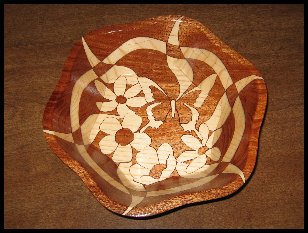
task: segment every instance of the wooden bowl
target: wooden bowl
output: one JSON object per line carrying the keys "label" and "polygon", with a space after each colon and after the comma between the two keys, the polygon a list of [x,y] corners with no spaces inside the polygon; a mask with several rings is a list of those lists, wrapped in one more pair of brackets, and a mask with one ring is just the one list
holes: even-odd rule
{"label": "wooden bowl", "polygon": [[198,21],[182,16],[162,16],[128,24],[107,26],[89,33],[75,43],[65,64],[60,80],[52,94],[44,112],[43,125],[45,136],[54,153],[79,176],[101,204],[110,210],[122,215],[140,217],[155,215],[186,204],[215,199],[227,196],[239,189],[251,175],[256,161],[259,132],[266,108],[267,94],[265,83],[257,69],[249,62],[222,42]]}

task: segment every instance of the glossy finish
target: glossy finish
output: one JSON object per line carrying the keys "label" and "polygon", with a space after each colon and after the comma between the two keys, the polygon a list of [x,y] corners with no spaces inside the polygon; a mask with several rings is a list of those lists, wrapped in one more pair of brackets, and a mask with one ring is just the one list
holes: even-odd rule
{"label": "glossy finish", "polygon": [[46,139],[58,157],[78,174],[100,203],[114,212],[128,216],[139,217],[153,215],[190,203],[214,199],[229,195],[242,186],[252,173],[256,161],[259,131],[265,111],[267,94],[265,84],[258,70],[249,62],[227,46],[197,21],[181,16],[164,16],[124,25],[113,25],[89,33],[75,44],[65,64],[61,78],[45,109],[43,124]]}

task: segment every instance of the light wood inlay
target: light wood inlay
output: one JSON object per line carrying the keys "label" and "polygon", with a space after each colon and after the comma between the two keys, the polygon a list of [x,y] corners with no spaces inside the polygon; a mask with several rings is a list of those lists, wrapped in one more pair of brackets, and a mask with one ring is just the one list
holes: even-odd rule
{"label": "light wood inlay", "polygon": [[83,37],[82,36],[82,41],[85,52],[87,56],[87,58],[91,66],[93,67],[100,63],[100,61],[92,52],[89,48]]}
{"label": "light wood inlay", "polygon": [[43,130],[43,132],[53,135],[54,135],[69,142],[75,143],[74,142],[74,140],[72,134],[68,133],[70,134],[61,133],[53,131],[47,130]]}
{"label": "light wood inlay", "polygon": [[97,78],[97,76],[93,70],[90,70],[87,72],[79,78],[74,86],[72,93],[70,109],[70,113],[72,132],[73,132],[79,129],[80,125],[79,118],[79,111],[80,105],[79,107],[82,92],[89,84],[91,82]]}
{"label": "light wood inlay", "polygon": [[214,54],[208,50],[202,49],[185,47],[181,47],[183,53],[185,57],[185,58],[189,58],[199,60],[204,62],[210,66],[216,73],[219,77],[221,81],[224,88],[225,89],[227,89],[233,82],[227,70],[220,59]]}
{"label": "light wood inlay", "polygon": [[[167,198],[171,200],[191,192],[199,202],[206,193],[218,189],[216,199],[230,193],[220,191],[228,184],[235,191],[243,184],[250,175],[253,167],[247,168],[248,152],[241,149],[249,146],[252,140],[256,140],[261,121],[257,128],[252,128],[251,123],[258,113],[258,120],[263,117],[265,105],[260,106],[259,101],[266,99],[265,84],[258,71],[242,62],[243,58],[233,51],[231,55],[210,40],[204,41],[189,33],[192,27],[201,28],[197,22],[189,18],[177,16],[156,18],[164,24],[166,28],[158,28],[152,19],[130,24],[113,34],[114,40],[106,40],[108,32],[104,28],[80,39],[84,50],[79,51],[76,61],[86,61],[85,69],[72,64],[73,69],[83,69],[83,73],[79,77],[71,76],[71,93],[62,96],[69,101],[59,102],[52,111],[44,114],[59,114],[68,122],[67,127],[60,133],[50,128],[43,131],[58,138],[64,150],[85,167],[91,168],[91,182],[95,182],[100,188],[102,194],[106,188],[102,183],[117,191],[110,194],[110,200],[121,200],[121,195],[129,195],[131,200],[123,199],[125,209],[112,210],[120,214],[138,217],[132,213],[143,212],[143,215],[151,215],[161,212],[157,210],[149,211],[149,206],[161,203]],[[240,65],[246,74],[240,77],[231,77],[232,63],[237,70]],[[245,86],[255,85],[256,93],[246,92]],[[205,67],[202,71],[202,79],[196,80],[200,66]],[[70,109],[69,115],[61,115],[62,108]],[[199,30],[199,35],[212,35],[206,30]],[[168,30],[163,34],[152,35],[159,30]],[[130,27],[134,28],[134,36],[129,34]],[[151,203],[151,200],[160,200],[160,203]],[[248,96],[244,102],[240,99],[244,96]],[[175,203],[169,209],[179,206]],[[247,102],[248,97],[253,101]]]}
{"label": "light wood inlay", "polygon": [[102,177],[110,184],[116,188],[120,190],[125,193],[129,194],[129,193],[123,184],[120,183],[114,179],[108,174],[104,171],[92,160],[87,151],[86,151],[84,146],[80,145],[76,145],[77,149],[81,155],[87,163],[89,165]]}
{"label": "light wood inlay", "polygon": [[235,117],[235,124],[234,128],[235,128],[233,136],[228,149],[222,161],[225,162],[230,162],[236,151],[239,145],[243,135],[245,127],[245,116],[243,108],[239,97],[238,96],[233,107],[233,110],[232,110]]}
{"label": "light wood inlay", "polygon": [[113,52],[106,58],[103,61],[104,63],[109,64],[114,64],[123,57],[127,54],[135,50],[140,49],[151,49],[159,51],[163,53],[166,53],[166,43],[162,41],[153,38],[145,37],[139,37],[132,39],[124,43],[117,49]]}

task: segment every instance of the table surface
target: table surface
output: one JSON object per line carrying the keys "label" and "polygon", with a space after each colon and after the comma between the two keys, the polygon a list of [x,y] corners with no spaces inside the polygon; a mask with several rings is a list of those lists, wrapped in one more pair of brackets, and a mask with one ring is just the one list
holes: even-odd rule
{"label": "table surface", "polygon": [[[4,5],[4,176],[4,228],[10,228],[304,228],[304,220],[304,82],[304,5],[122,5]],[[44,139],[42,128],[42,117],[45,106],[60,77],[64,63],[74,42],[90,31],[106,25],[131,22],[155,16],[168,14],[180,14],[197,20],[205,25],[224,42],[252,62],[261,72],[268,88],[268,106],[260,137],[257,166],[253,176],[244,189],[227,199],[194,205],[174,211],[159,217],[143,220],[130,219],[116,215],[101,206],[75,173],[62,163],[60,159],[54,155]]]}

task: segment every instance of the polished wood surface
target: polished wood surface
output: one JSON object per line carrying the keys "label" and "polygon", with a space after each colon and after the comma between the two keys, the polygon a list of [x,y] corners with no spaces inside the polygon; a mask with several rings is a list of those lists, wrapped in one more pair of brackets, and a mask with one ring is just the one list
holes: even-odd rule
{"label": "polished wood surface", "polygon": [[[5,141],[9,146],[5,148],[5,164],[6,164],[5,177],[5,199],[6,203],[5,214],[7,227],[22,227],[32,223],[32,226],[66,226],[66,227],[75,226],[75,227],[81,224],[94,224],[92,226],[110,227],[114,226],[111,223],[108,225],[108,222],[99,226],[98,223],[86,221],[82,223],[83,220],[76,222],[72,220],[76,218],[76,213],[74,214],[75,218],[71,218],[71,223],[67,222],[66,220],[58,221],[49,221],[49,216],[40,206],[35,208],[33,204],[42,201],[44,202],[45,208],[55,210],[55,203],[64,202],[60,200],[62,198],[54,196],[50,197],[50,193],[52,189],[49,184],[43,185],[45,190],[49,188],[51,190],[46,194],[45,192],[38,193],[39,190],[45,191],[43,189],[39,189],[40,185],[37,183],[39,179],[41,182],[43,178],[38,174],[45,174],[53,184],[58,176],[58,179],[63,179],[62,175],[66,177],[65,180],[68,184],[74,185],[83,189],[78,195],[84,197],[83,201],[87,201],[82,184],[78,183],[77,179],[75,180],[70,175],[65,176],[64,171],[60,169],[63,164],[58,164],[59,161],[51,158],[37,157],[38,150],[40,154],[43,154],[49,153],[47,148],[44,147],[46,145],[41,139],[37,139],[32,143],[35,137],[38,138],[39,133],[34,130],[31,137],[29,137],[29,131],[31,131],[31,127],[35,129],[35,127],[41,128],[35,122],[37,122],[37,117],[34,116],[35,111],[41,111],[41,113],[50,93],[44,94],[50,86],[54,87],[58,79],[57,78],[62,68],[61,63],[63,64],[64,60],[61,60],[60,55],[66,57],[69,52],[70,45],[77,39],[72,39],[71,43],[65,43],[65,39],[63,37],[61,41],[59,41],[61,39],[59,35],[56,35],[56,38],[58,38],[58,43],[55,43],[55,40],[52,40],[49,38],[48,33],[52,33],[52,30],[43,33],[43,28],[46,28],[46,25],[43,26],[40,22],[47,24],[50,22],[46,21],[46,17],[50,17],[54,19],[55,16],[50,11],[44,11],[47,12],[46,15],[43,15],[41,10],[40,13],[37,14],[37,21],[34,21],[27,27],[21,27],[19,30],[25,30],[23,33],[27,33],[34,23],[37,23],[37,27],[35,27],[30,30],[38,30],[36,32],[40,32],[41,37],[37,37],[37,33],[31,33],[31,37],[29,36],[21,37],[19,33],[13,31],[17,24],[22,22],[17,19],[15,21],[9,21],[13,11],[18,8],[17,6],[6,6],[6,19],[9,19],[7,21],[5,34],[9,36],[5,38],[10,38],[11,35],[16,41],[15,44],[11,40],[5,40],[5,51],[12,51],[5,57],[5,123],[6,123],[5,135],[6,135]],[[211,28],[215,34],[232,47],[249,59],[261,72],[266,80],[269,91],[269,109],[268,110],[267,117],[269,115],[273,122],[275,115],[274,113],[283,110],[283,100],[290,98],[293,100],[292,103],[298,103],[293,105],[294,108],[299,108],[295,114],[300,114],[297,116],[302,118],[302,91],[301,86],[302,85],[303,77],[302,67],[299,66],[302,63],[290,70],[284,70],[285,73],[290,72],[292,73],[292,77],[288,77],[295,85],[293,94],[290,93],[290,88],[287,88],[283,96],[282,93],[276,91],[277,88],[280,87],[282,92],[287,86],[283,86],[280,82],[285,83],[287,81],[283,79],[278,79],[277,73],[280,73],[280,76],[286,76],[281,70],[273,69],[272,65],[275,64],[275,59],[277,59],[277,54],[275,58],[270,52],[273,52],[273,48],[270,50],[266,46],[269,46],[264,42],[257,47],[259,50],[255,51],[254,46],[248,46],[249,50],[245,51],[247,48],[244,47],[241,49],[244,42],[247,44],[248,41],[245,42],[245,38],[247,39],[247,35],[253,34],[249,29],[250,27],[246,26],[246,37],[238,37],[237,40],[231,38],[235,33],[225,34],[225,38],[223,36],[224,35],[224,30],[218,27],[212,26],[215,25],[215,13],[218,14],[220,8],[220,11],[226,12],[228,16],[228,7],[215,6],[215,8],[210,8],[214,6],[202,6],[207,9],[216,9],[212,12],[214,19],[201,20],[200,18],[202,14],[200,10],[198,17],[193,16],[193,12],[198,12],[197,8],[191,6],[192,12],[188,16],[199,20],[199,21]],[[291,186],[283,189],[297,192],[296,198],[297,202],[287,202],[287,197],[280,196],[279,200],[282,200],[272,207],[272,212],[268,212],[268,215],[273,217],[266,220],[263,219],[263,223],[260,222],[260,218],[264,218],[264,214],[261,216],[262,210],[256,211],[261,207],[257,205],[256,195],[250,192],[251,198],[254,196],[256,198],[248,205],[253,209],[255,208],[254,219],[247,222],[244,221],[247,216],[243,216],[243,221],[242,224],[256,228],[256,226],[283,226],[283,225],[302,227],[302,184],[303,184],[302,169],[299,167],[303,165],[297,161],[303,159],[302,125],[297,125],[296,134],[295,135],[294,120],[289,122],[290,125],[289,127],[290,132],[294,132],[294,136],[292,138],[297,138],[292,144],[294,145],[299,142],[299,146],[296,147],[292,157],[287,156],[286,159],[293,161],[294,169],[297,166],[296,170],[291,170],[289,175],[296,178],[294,182],[299,182],[295,184],[290,182],[288,183]],[[274,25],[277,27],[286,27],[283,23],[283,19],[291,17],[294,23],[290,25],[290,28],[287,27],[284,31],[290,38],[293,38],[293,44],[288,40],[288,43],[285,42],[279,39],[275,46],[278,46],[277,43],[280,43],[280,47],[277,47],[280,52],[278,56],[292,57],[294,54],[298,55],[294,59],[298,59],[299,62],[302,62],[303,59],[302,50],[303,47],[303,38],[299,36],[302,36],[302,27],[300,26],[303,22],[302,21],[301,15],[298,15],[298,12],[302,12],[301,6],[262,6],[261,8],[251,8],[249,7],[245,10],[257,12],[258,11],[269,14],[267,20],[274,20],[271,18],[273,13],[284,12],[282,16],[275,18]],[[276,153],[273,147],[272,143],[284,139],[282,138],[275,138],[271,143],[266,141],[262,144],[262,137],[269,137],[262,131],[257,169],[263,169],[262,174],[259,174],[259,179],[269,179],[276,184],[277,192],[273,199],[276,199],[279,192],[282,180],[278,183],[277,174],[274,173],[281,173],[282,171],[274,169],[276,163],[281,164],[282,167],[281,160],[275,161],[274,158],[281,159],[281,157],[275,154],[278,152],[281,156],[281,145],[276,145]],[[258,185],[259,191],[255,186],[254,193],[259,193],[263,198],[268,198],[266,202],[275,201],[270,199],[261,191],[268,186],[254,177],[258,176],[258,172],[256,172],[252,179],[242,191],[233,197],[224,201],[224,203],[233,200],[241,196],[237,205],[241,206],[241,200],[245,199],[242,194],[244,191],[249,193],[249,187],[255,182]],[[265,41],[268,37],[275,41],[277,34],[281,32],[276,29],[273,32],[266,30],[266,19],[263,18],[263,20],[249,26],[254,26],[257,35],[257,32],[260,31],[259,36]],[[148,220],[147,224],[153,223],[153,226],[164,222],[168,228],[168,216],[174,216],[177,213],[179,217],[187,210],[178,211],[160,218]],[[282,221],[273,218],[274,215],[279,210],[280,217],[284,217],[281,213],[285,210],[287,215],[287,207],[294,205],[293,207],[295,215],[289,216],[289,222]],[[31,115],[29,115],[26,125],[21,112],[9,110],[8,106],[11,106],[12,102],[15,104],[18,99],[18,105],[14,105],[15,108],[19,108],[22,111],[28,107],[28,111],[23,114],[29,114],[32,111]],[[86,23],[89,23],[87,18],[84,23],[75,26],[75,35],[83,35],[90,30],[86,27]],[[64,194],[68,201],[72,196],[70,194],[78,192],[78,189],[71,188],[68,190],[64,191],[61,189],[60,196]],[[228,218],[227,215],[221,220],[221,225],[216,227],[238,226],[238,225],[234,225],[236,223],[228,222]],[[195,224],[194,226],[192,221],[190,227],[214,227],[213,223],[208,223],[201,222]],[[113,23],[123,23],[128,21],[121,21],[118,19],[113,21],[112,20],[104,23],[97,23],[96,27],[91,28],[94,29],[105,24],[108,25]],[[227,214],[233,211],[238,214],[237,207],[225,207],[223,212]],[[273,112],[269,113],[271,108],[271,84],[272,84],[272,93],[275,94],[273,98],[276,98],[278,100],[274,102],[276,104],[272,106]],[[32,214],[32,218],[22,211],[32,211],[36,216],[46,216],[41,219],[40,217],[36,218],[36,223]],[[14,69],[20,68],[24,70],[23,74],[18,74],[19,79],[16,76],[12,76]],[[145,226],[142,222],[132,223],[136,225],[122,225],[122,227],[142,227]],[[98,12],[99,7],[88,6],[86,12]],[[193,209],[206,212],[207,208],[198,206],[194,206],[186,209]],[[29,79],[35,77],[35,80],[37,82],[37,86],[30,85],[30,82],[24,78],[29,77]],[[15,122],[18,127],[19,133],[14,135],[14,132],[12,122]],[[15,176],[31,176],[32,177],[22,181]],[[46,164],[47,161],[52,162],[56,167],[57,172],[51,172],[55,170],[49,164]],[[272,157],[269,156],[262,159],[262,150],[264,154],[271,152]],[[21,166],[20,169],[12,170],[13,163]],[[71,203],[62,204],[62,210],[64,209],[67,212],[68,205]],[[53,203],[51,207],[45,200],[53,198]],[[22,88],[33,88],[31,95]],[[243,6],[232,6],[238,10],[242,9],[242,13],[246,11],[242,8]],[[263,60],[259,60],[261,55],[259,54],[260,47],[264,49],[262,51]],[[188,212],[191,217],[196,214],[193,210],[186,212],[186,216]],[[178,9],[179,13],[181,13],[181,6],[169,6],[169,7],[176,7],[174,9]],[[18,143],[13,144],[8,139],[12,139],[13,136]],[[225,205],[217,204],[219,202],[211,203],[206,205],[216,205],[224,207]],[[124,222],[128,223],[130,220],[124,219],[115,220],[124,223]],[[108,215],[110,219],[117,219],[117,216],[110,217],[109,212],[106,212],[105,216]],[[127,9],[128,6],[117,6],[119,9],[118,10]],[[280,118],[286,118],[288,115],[279,116],[279,120],[275,120],[276,124],[279,122]],[[277,125],[273,125],[275,132],[279,132],[280,128],[277,128]],[[145,6],[137,6],[134,9],[139,7],[144,7],[142,9],[148,10],[150,12],[149,8]],[[106,6],[111,12],[115,6]],[[263,161],[265,167],[259,168],[261,161]],[[263,144],[268,144],[268,150],[264,149]],[[264,127],[264,131],[266,131],[266,125],[268,120],[265,120]],[[63,48],[66,48],[67,46],[66,55],[63,54]],[[59,67],[58,75],[54,73],[57,72],[54,67]],[[14,88],[15,96],[9,94]],[[267,177],[264,173],[266,171],[272,175]],[[288,176],[285,173],[283,173],[286,180],[284,182],[287,182]],[[34,9],[40,10],[40,8],[36,6],[31,6]],[[81,6],[76,6],[75,10],[82,9]],[[249,44],[253,43],[254,39],[250,38]],[[26,51],[33,56],[25,56]],[[24,50],[23,53],[15,53],[16,51]],[[63,169],[69,174],[71,174],[71,171]],[[155,16],[149,13],[146,17]],[[263,23],[263,28],[260,28],[260,22]],[[79,26],[81,34],[78,34],[78,26]],[[295,35],[293,31],[297,29],[297,35]],[[27,64],[28,58],[31,60],[31,63]],[[36,45],[43,49],[37,50]],[[26,138],[25,135],[22,137],[21,136],[23,132],[24,134],[28,135]],[[61,182],[56,184],[61,188]],[[255,218],[255,213],[261,213]],[[74,28],[66,29],[69,32],[69,30],[74,30]],[[14,208],[20,211],[11,211]],[[290,15],[296,14],[296,17],[292,17]],[[95,208],[96,211],[102,211],[98,209],[98,207]],[[52,218],[56,219],[57,217],[55,214]],[[237,41],[241,41],[242,43],[236,44]],[[61,16],[61,10],[57,9]],[[39,185],[36,189],[33,185]],[[30,191],[32,194],[30,197],[28,193]],[[32,75],[35,69],[35,74],[34,77]],[[30,141],[31,147],[27,146]],[[290,44],[293,45],[292,48],[289,48]],[[176,51],[171,54],[178,54]],[[46,79],[46,74],[49,77],[49,79]],[[287,163],[290,169],[290,162]],[[168,13],[169,12],[167,8],[165,12]],[[269,60],[268,56],[274,60]],[[40,67],[36,65],[40,62]],[[54,81],[50,83],[50,78]],[[46,101],[42,101],[42,96]],[[26,13],[21,14],[25,17]],[[298,156],[296,160],[294,157],[297,155]],[[134,20],[143,18],[134,18]],[[28,37],[28,43],[25,43]],[[20,86],[21,89],[15,89]],[[91,21],[96,19],[90,18]],[[269,131],[268,134],[274,133]],[[280,60],[280,64],[284,63]],[[42,160],[46,162],[42,164]],[[290,189],[290,187],[298,187]],[[275,189],[271,189],[272,193]],[[285,141],[290,143],[290,140]],[[41,211],[36,210],[41,208]],[[238,18],[240,15],[236,14]],[[283,38],[287,36],[284,34]],[[51,76],[50,71],[53,72]],[[9,79],[10,76],[14,78]],[[21,154],[28,154],[23,156]],[[284,205],[278,203],[285,203]],[[62,14],[65,14],[63,10]],[[128,17],[126,19],[132,19]],[[35,41],[39,43],[35,44]],[[289,51],[291,49],[293,53]],[[32,125],[30,121],[32,119]],[[29,186],[29,182],[32,184]],[[88,196],[88,199],[92,198]],[[52,213],[56,213],[53,210]],[[223,217],[221,215],[218,218]],[[73,14],[71,17],[74,18]],[[226,21],[225,24],[229,23]],[[79,204],[80,201],[76,202]],[[254,207],[253,202],[256,206]],[[291,222],[290,218],[293,219]],[[268,78],[270,83],[268,83]],[[278,107],[276,106],[278,102]],[[54,173],[51,175],[49,173]],[[242,201],[247,204],[247,202]],[[18,205],[13,204],[18,203]]]}
{"label": "polished wood surface", "polygon": [[183,205],[225,197],[238,190],[248,179],[253,171],[256,160],[260,127],[263,119],[267,101],[267,92],[265,83],[258,70],[247,60],[226,45],[205,26],[193,19],[178,14],[151,18],[140,21],[100,28],[85,35],[74,46],[66,61],[59,81],[44,111],[43,126],[46,138],[51,148],[62,161],[76,172],[102,205],[119,214],[134,217],[145,217],[159,214]]}

